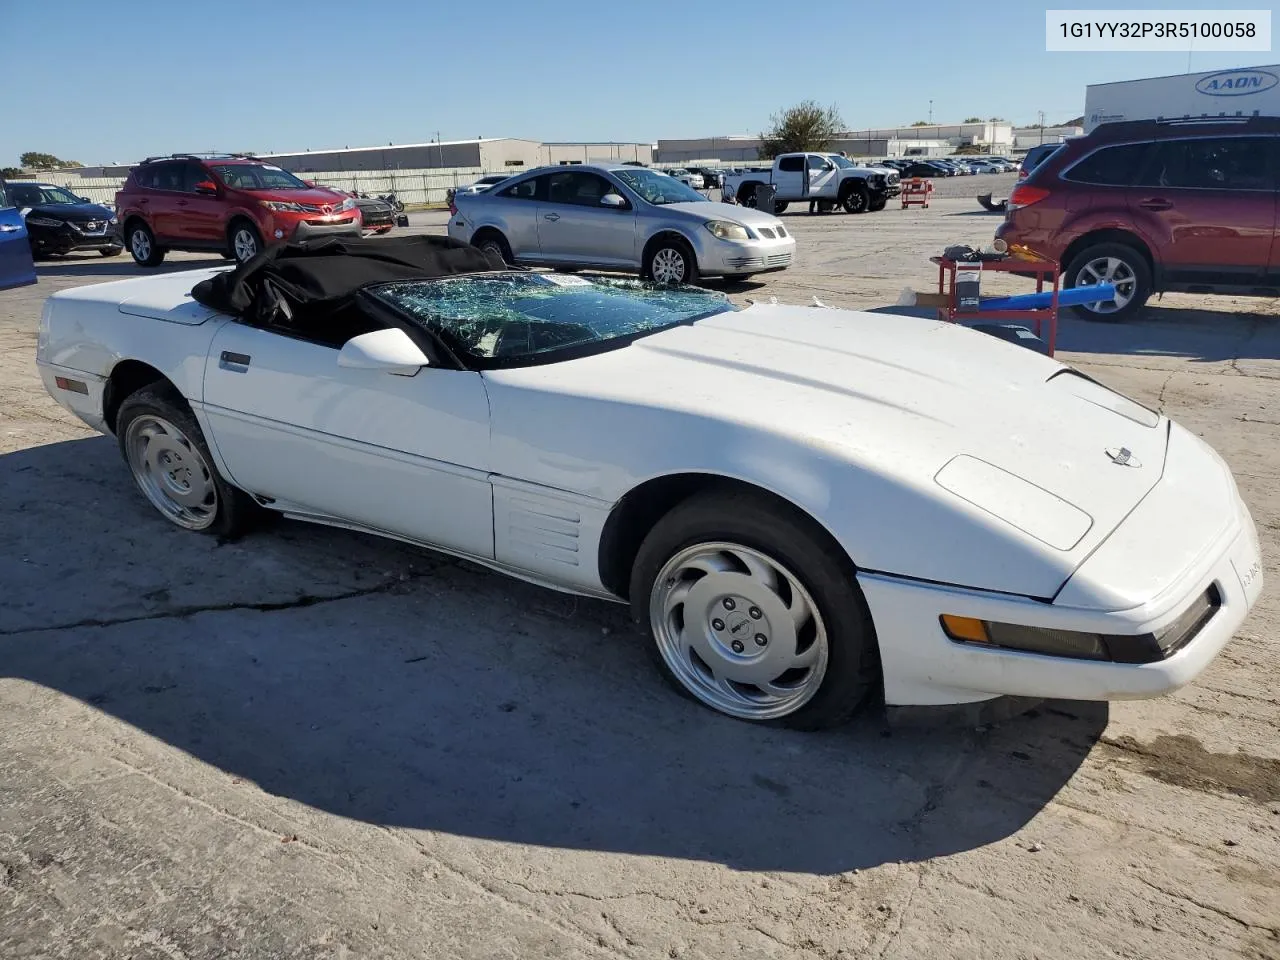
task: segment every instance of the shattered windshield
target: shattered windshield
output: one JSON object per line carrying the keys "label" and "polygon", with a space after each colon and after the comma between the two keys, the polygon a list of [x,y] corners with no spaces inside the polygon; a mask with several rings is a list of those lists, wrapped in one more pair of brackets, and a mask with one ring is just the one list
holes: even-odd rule
{"label": "shattered windshield", "polygon": [[630,279],[535,273],[514,273],[386,284],[371,291],[375,296],[418,321],[442,337],[452,349],[481,360],[516,360],[586,345],[629,342],[630,338],[736,309],[723,295],[695,288],[661,287]]}

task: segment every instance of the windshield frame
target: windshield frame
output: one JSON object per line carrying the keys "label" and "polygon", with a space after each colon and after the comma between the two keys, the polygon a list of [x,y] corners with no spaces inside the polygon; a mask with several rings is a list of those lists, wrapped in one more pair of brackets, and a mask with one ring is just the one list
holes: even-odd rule
{"label": "windshield frame", "polygon": [[[380,290],[410,282],[447,283],[485,277],[528,276],[532,271],[505,270],[440,277],[419,281],[396,280],[371,284],[360,289],[357,295],[372,303],[379,310],[392,312],[395,316],[433,339],[459,368],[479,372],[487,370],[517,369],[563,362],[610,352],[629,346],[639,340],[724,313],[738,311],[738,307],[725,296],[716,309],[694,314],[667,324],[606,339],[598,339],[530,354],[501,357],[486,357],[472,352],[455,333],[440,324],[431,322],[389,299],[379,295]],[[633,278],[581,273],[575,275],[593,283],[598,280],[614,282]],[[678,287],[650,284],[653,289],[685,289],[704,294],[712,293],[700,287]]]}
{"label": "windshield frame", "polygon": [[[312,187],[294,173],[274,165],[263,163],[248,163],[212,162],[207,164],[207,169],[224,188],[254,193],[262,192],[302,190],[331,189],[326,187]],[[281,173],[296,180],[298,185],[249,187],[239,186],[233,187],[227,183],[223,170],[231,170],[237,168],[252,168],[265,169],[275,173]]]}
{"label": "windshield frame", "polygon": [[[83,206],[87,202],[62,185],[15,181],[9,181],[8,186],[9,197],[12,201],[14,188],[28,187],[38,191],[44,196],[50,192],[60,193],[72,199],[50,201],[42,199],[36,204],[22,204],[23,207],[34,206],[63,206],[78,205]],[[15,200],[14,205],[18,205]]]}
{"label": "windshield frame", "polygon": [[[628,167],[624,169],[610,169],[605,172],[636,198],[645,203],[655,207],[669,206],[676,203],[705,202],[707,198],[679,180],[652,168]],[[688,196],[659,203],[648,198],[639,187],[631,182],[631,177],[640,182],[649,178],[664,177],[675,185],[674,189],[687,192]]]}

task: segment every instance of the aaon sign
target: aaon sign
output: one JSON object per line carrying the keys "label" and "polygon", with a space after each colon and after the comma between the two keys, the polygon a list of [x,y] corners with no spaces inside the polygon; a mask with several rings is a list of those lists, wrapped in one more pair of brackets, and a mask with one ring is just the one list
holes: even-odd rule
{"label": "aaon sign", "polygon": [[1280,78],[1268,71],[1245,69],[1218,72],[1202,78],[1196,84],[1196,90],[1200,93],[1212,96],[1245,96],[1269,90],[1280,83]]}

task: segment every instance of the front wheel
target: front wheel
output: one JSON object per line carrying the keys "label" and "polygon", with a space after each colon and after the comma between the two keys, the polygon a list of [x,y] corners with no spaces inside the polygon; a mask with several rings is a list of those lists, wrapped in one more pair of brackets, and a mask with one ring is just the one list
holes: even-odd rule
{"label": "front wheel", "polygon": [[869,206],[869,195],[865,186],[859,184],[853,186],[847,190],[841,200],[841,204],[847,213],[857,214],[866,212]]}
{"label": "front wheel", "polygon": [[226,482],[218,473],[203,434],[184,399],[170,386],[152,383],[126,398],[119,409],[116,427],[120,448],[139,490],[164,518],[183,529],[231,538],[247,531],[259,509],[250,496]]}
{"label": "front wheel", "polygon": [[633,615],[653,636],[651,649],[664,675],[680,692],[730,717],[761,723],[778,723],[798,729],[819,729],[839,725],[852,717],[880,685],[878,648],[869,609],[839,547],[805,514],[756,494],[718,491],[691,497],[660,520],[643,542],[633,569],[630,592]]}
{"label": "front wheel", "polygon": [[651,248],[643,268],[643,276],[660,284],[692,284],[697,282],[698,270],[695,256],[691,248],[681,239],[666,239],[659,241]]}
{"label": "front wheel", "polygon": [[244,263],[256,256],[263,248],[262,239],[256,227],[244,220],[234,222],[228,232],[229,246],[229,251],[237,263]]}
{"label": "front wheel", "polygon": [[1123,244],[1103,243],[1086,249],[1072,259],[1065,272],[1063,281],[1066,288],[1084,287],[1104,283],[1113,284],[1116,290],[1114,299],[1072,307],[1076,315],[1087,320],[1114,322],[1126,320],[1142,308],[1152,291],[1151,272],[1144,257],[1134,248]]}

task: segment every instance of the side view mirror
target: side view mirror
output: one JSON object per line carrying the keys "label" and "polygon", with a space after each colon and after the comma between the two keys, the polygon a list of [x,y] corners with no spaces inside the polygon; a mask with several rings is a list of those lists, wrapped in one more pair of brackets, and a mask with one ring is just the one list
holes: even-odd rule
{"label": "side view mirror", "polygon": [[195,184],[194,189],[197,194],[211,196],[217,196],[217,185],[211,181],[202,181]]}
{"label": "side view mirror", "polygon": [[423,367],[429,365],[429,359],[405,332],[398,328],[389,328],[360,335],[346,342],[338,354],[338,365],[345,368],[375,370],[402,376],[413,376]]}
{"label": "side view mirror", "polygon": [[627,201],[621,195],[614,193],[609,193],[600,198],[599,202],[601,206],[615,209],[625,209],[627,205]]}

